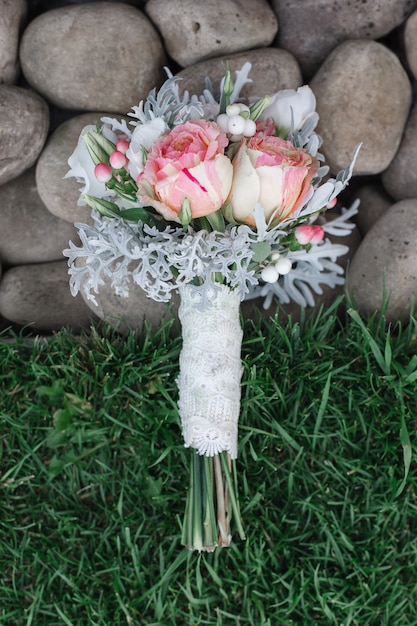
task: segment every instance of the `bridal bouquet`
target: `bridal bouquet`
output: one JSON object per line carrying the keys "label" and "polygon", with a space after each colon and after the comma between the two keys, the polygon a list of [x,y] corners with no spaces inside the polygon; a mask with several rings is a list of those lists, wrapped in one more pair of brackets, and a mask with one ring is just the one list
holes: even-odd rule
{"label": "bridal bouquet", "polygon": [[242,336],[239,313],[242,299],[263,296],[268,307],[274,297],[283,304],[291,299],[303,306],[314,304],[314,294],[322,293],[322,285],[334,286],[343,283],[343,272],[336,259],[348,251],[347,247],[330,241],[326,235],[347,235],[354,226],[349,220],[356,212],[356,205],[329,222],[322,215],[336,203],[336,196],[348,185],[359,146],[349,167],[323,182],[329,171],[320,152],[321,139],[314,131],[318,120],[313,92],[307,86],[244,102],[238,95],[247,81],[251,65],[247,62],[234,78],[227,69],[217,95],[208,79],[202,95],[179,94],[178,79],[167,70],[168,80],[131,111],[131,121],[102,117],[100,126],[88,126],[82,131],[77,147],[69,159],[70,173],[82,183],[80,202],[92,208],[92,224],[77,224],[82,246],[71,245],[64,253],[68,257],[71,293],[82,292],[93,301],[106,277],[117,293],[125,297],[137,285],[156,301],[168,301],[173,291],[179,292],[183,344],[179,362],[178,405],[185,447],[191,448],[190,483],[182,532],[183,545],[201,551],[230,545],[232,517],[239,537],[244,538],[237,494],[237,437],[242,369],[240,355]]}

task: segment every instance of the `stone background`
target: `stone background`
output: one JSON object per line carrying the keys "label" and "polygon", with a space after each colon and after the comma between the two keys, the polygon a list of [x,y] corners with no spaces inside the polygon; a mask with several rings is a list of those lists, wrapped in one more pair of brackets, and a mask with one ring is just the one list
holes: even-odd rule
{"label": "stone background", "polygon": [[[70,295],[66,262],[61,253],[77,236],[73,221],[88,221],[87,209],[77,205],[79,186],[74,179],[64,179],[68,160],[83,126],[98,120],[104,112],[121,117],[164,80],[164,65],[183,77],[181,88],[200,93],[204,76],[210,76],[216,86],[227,60],[232,71],[251,61],[253,83],[245,88],[244,96],[264,94],[309,83],[316,96],[324,154],[333,174],[349,163],[355,144],[363,142],[353,180],[338,205],[348,206],[357,196],[361,201],[355,234],[350,239],[348,289],[360,310],[367,315],[381,308],[385,289],[388,296],[387,319],[406,321],[417,287],[417,117],[416,98],[417,48],[417,0],[149,0],[99,2],[54,0],[0,0],[0,327],[28,325],[37,332],[48,332],[67,326],[77,331],[99,317],[124,317],[131,326],[139,327],[145,318],[156,326],[168,307],[152,302],[139,290],[127,300],[119,299],[105,286],[100,294],[98,308]],[[331,291],[318,300],[328,304],[341,292]],[[244,305],[245,315],[253,315],[253,306]],[[290,306],[286,309],[296,315],[298,307]]]}

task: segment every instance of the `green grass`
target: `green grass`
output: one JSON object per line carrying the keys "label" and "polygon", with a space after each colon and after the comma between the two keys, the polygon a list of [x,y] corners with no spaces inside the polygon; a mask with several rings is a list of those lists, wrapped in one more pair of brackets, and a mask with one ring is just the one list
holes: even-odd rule
{"label": "green grass", "polygon": [[183,448],[176,407],[180,337],[170,336],[168,326],[156,334],[120,336],[106,326],[77,337],[63,330],[48,341],[30,344],[21,337],[0,345],[0,624],[7,626],[123,626],[157,625],[276,626],[303,625],[417,626],[417,471],[410,451],[416,440],[417,393],[416,318],[404,328],[389,329],[379,317],[363,322],[353,309],[339,325],[334,308],[302,322],[245,324],[243,355],[244,370],[238,466],[241,510],[247,538],[213,554],[188,553],[179,543],[188,481],[189,451]]}

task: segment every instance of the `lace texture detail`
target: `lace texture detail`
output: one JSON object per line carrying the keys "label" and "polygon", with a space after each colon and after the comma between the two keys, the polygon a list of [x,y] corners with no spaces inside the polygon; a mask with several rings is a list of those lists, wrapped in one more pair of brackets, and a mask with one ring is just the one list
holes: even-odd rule
{"label": "lace texture detail", "polygon": [[182,326],[183,345],[179,360],[180,372],[177,382],[179,390],[179,399],[178,404],[182,427],[185,447],[195,448],[201,455],[212,456],[226,450],[234,460],[237,456],[237,439],[240,405],[242,365],[241,360],[241,345],[243,332],[240,325],[239,312],[240,298],[238,294],[225,286],[220,286],[219,290],[209,307],[202,312],[199,306],[200,295],[187,284],[179,289],[181,300],[179,315]]}

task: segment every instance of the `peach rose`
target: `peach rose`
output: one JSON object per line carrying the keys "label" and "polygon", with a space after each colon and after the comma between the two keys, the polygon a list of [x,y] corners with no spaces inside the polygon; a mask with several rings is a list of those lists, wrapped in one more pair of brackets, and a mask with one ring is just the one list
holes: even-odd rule
{"label": "peach rose", "polygon": [[189,201],[192,219],[208,215],[216,211],[222,206],[230,191],[233,172],[233,168],[229,158],[223,154],[228,142],[227,136],[215,123],[202,120],[191,120],[175,127],[152,144],[143,172],[138,175],[138,197],[144,205],[153,206],[166,220],[180,222],[179,216],[184,199]]}
{"label": "peach rose", "polygon": [[263,207],[266,220],[273,218],[274,222],[278,223],[288,217],[305,204],[311,195],[311,182],[319,168],[319,161],[304,150],[293,146],[290,142],[275,136],[269,136],[263,133],[259,133],[248,141],[242,143],[232,162],[234,173],[231,191],[228,199],[231,204],[233,217],[237,222],[255,226],[254,218],[251,214],[258,202]]}

